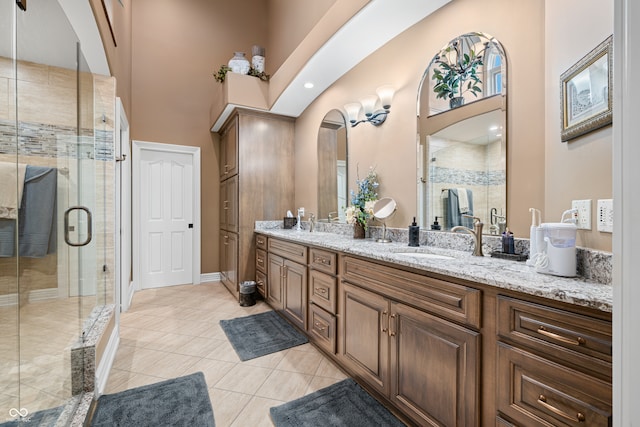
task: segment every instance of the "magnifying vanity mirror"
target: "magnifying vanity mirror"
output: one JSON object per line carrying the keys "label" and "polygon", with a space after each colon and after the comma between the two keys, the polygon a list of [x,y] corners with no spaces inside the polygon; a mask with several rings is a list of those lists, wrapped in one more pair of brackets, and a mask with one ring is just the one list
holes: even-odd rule
{"label": "magnifying vanity mirror", "polygon": [[322,120],[318,133],[317,145],[318,167],[318,221],[329,222],[345,222],[345,216],[344,209],[347,205],[348,184],[347,179],[347,162],[348,150],[346,121],[341,111],[332,109]]}
{"label": "magnifying vanity mirror", "polygon": [[497,40],[483,33],[467,33],[451,41],[434,56],[423,77],[418,94],[418,142],[417,189],[419,226],[434,230],[447,230],[460,225],[473,227],[469,216],[479,217],[485,225],[484,232],[490,234],[499,234],[505,229],[507,220],[506,204],[507,96],[507,64],[503,48]]}
{"label": "magnifying vanity mirror", "polygon": [[383,226],[383,233],[382,238],[378,238],[376,241],[380,243],[388,243],[392,241],[387,238],[386,227],[386,220],[394,214],[396,210],[396,201],[390,197],[386,197],[380,199],[374,203],[373,210],[373,215],[376,220],[382,222]]}

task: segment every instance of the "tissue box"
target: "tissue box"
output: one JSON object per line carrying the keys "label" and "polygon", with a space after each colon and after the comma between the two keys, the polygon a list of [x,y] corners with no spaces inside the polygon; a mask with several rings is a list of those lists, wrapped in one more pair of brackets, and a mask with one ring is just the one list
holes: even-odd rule
{"label": "tissue box", "polygon": [[283,218],[284,222],[284,229],[291,229],[295,226],[297,222],[297,218],[295,217],[285,217]]}

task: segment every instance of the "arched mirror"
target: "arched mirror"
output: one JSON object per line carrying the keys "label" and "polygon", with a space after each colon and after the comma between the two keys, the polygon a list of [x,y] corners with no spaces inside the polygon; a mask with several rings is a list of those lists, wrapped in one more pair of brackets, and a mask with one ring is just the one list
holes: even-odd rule
{"label": "arched mirror", "polygon": [[332,109],[324,118],[319,129],[317,143],[318,167],[318,220],[326,222],[345,222],[345,216],[344,209],[347,205],[347,162],[348,150],[346,121],[341,111]]}
{"label": "arched mirror", "polygon": [[500,234],[506,226],[506,214],[507,90],[507,64],[503,48],[495,38],[482,33],[467,33],[452,40],[433,57],[423,77],[418,94],[418,144],[417,187],[419,224],[423,227],[434,230],[449,230],[456,225],[473,226],[469,215],[479,217],[485,225],[485,233]]}

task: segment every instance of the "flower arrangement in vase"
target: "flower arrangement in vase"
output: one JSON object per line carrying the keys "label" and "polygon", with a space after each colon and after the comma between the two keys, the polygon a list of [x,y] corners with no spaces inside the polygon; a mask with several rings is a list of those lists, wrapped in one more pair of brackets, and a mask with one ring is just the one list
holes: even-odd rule
{"label": "flower arrangement in vase", "polygon": [[[373,217],[373,207],[378,198],[377,190],[379,186],[377,175],[373,167],[370,167],[368,172],[365,178],[356,180],[358,191],[350,190],[351,201],[351,205],[345,209],[346,223],[354,225],[354,237],[364,238],[364,233],[368,226],[369,219]],[[359,229],[362,232],[358,233]]]}

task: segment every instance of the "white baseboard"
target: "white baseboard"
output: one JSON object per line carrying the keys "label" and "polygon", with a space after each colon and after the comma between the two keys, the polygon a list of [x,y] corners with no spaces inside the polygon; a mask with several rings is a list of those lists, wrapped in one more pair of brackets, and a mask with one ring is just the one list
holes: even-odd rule
{"label": "white baseboard", "polygon": [[58,288],[48,288],[50,289],[34,290],[30,291],[29,294],[28,301],[31,302],[49,300],[58,298]]}
{"label": "white baseboard", "polygon": [[95,389],[94,391],[96,399],[103,394],[106,387],[110,371],[114,362],[119,345],[120,338],[119,335],[119,326],[117,325],[113,329],[103,355],[95,373]]}
{"label": "white baseboard", "polygon": [[209,273],[201,274],[200,279],[201,283],[208,282],[216,282],[221,280],[221,275],[218,271],[217,273]]}
{"label": "white baseboard", "polygon": [[0,307],[17,305],[18,303],[18,294],[16,293],[12,293],[14,294],[0,295]]}

